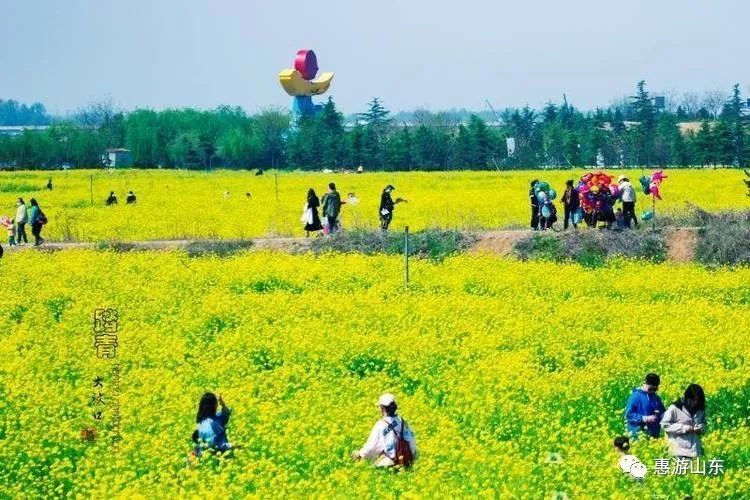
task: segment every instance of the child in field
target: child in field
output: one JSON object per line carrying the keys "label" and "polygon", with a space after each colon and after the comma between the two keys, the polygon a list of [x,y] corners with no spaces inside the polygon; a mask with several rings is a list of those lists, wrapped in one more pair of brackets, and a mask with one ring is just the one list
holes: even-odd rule
{"label": "child in field", "polygon": [[8,246],[15,246],[15,229],[13,220],[6,216],[2,216],[0,219],[0,224],[6,228],[8,235]]}
{"label": "child in field", "polygon": [[624,229],[626,225],[624,215],[622,208],[617,208],[616,212],[615,213],[615,217],[616,225],[617,229]]}
{"label": "child in field", "polygon": [[629,474],[631,465],[639,460],[636,457],[628,452],[630,452],[630,447],[629,438],[625,436],[617,436],[614,440],[614,447],[619,456],[618,464],[624,473]]}
{"label": "child in field", "polygon": [[200,442],[205,443],[208,448],[213,451],[226,452],[234,447],[228,441],[226,434],[226,427],[232,411],[226,406],[221,396],[217,396],[213,393],[205,393],[201,398],[196,418],[196,428],[192,437],[196,446],[193,453],[194,457],[199,457],[201,453]]}

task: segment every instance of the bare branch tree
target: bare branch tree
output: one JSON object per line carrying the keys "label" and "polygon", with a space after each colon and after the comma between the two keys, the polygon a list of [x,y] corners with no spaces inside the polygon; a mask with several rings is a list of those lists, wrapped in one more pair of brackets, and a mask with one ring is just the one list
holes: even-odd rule
{"label": "bare branch tree", "polygon": [[116,114],[120,112],[111,99],[107,98],[99,101],[95,101],[76,111],[73,115],[73,120],[79,125],[90,128],[95,128],[108,125]]}
{"label": "bare branch tree", "polygon": [[705,93],[703,99],[703,105],[715,121],[718,116],[729,96],[727,92],[719,90],[712,90]]}
{"label": "bare branch tree", "polygon": [[664,110],[670,113],[675,113],[679,104],[679,92],[674,88],[670,88],[663,91],[662,94],[665,99],[665,106]]}
{"label": "bare branch tree", "polygon": [[682,94],[681,105],[686,113],[691,116],[697,114],[701,106],[701,98],[697,93],[693,92],[686,92]]}

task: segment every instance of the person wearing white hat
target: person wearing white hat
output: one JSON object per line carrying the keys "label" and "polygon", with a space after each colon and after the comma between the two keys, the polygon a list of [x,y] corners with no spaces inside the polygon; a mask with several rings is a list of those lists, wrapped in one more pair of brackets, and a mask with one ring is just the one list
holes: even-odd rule
{"label": "person wearing white hat", "polygon": [[381,395],[377,403],[380,408],[382,416],[374,425],[367,441],[362,448],[352,453],[352,460],[368,459],[372,461],[376,467],[391,467],[397,465],[409,466],[417,454],[417,448],[414,433],[404,419],[396,414],[397,406],[394,395],[386,393]]}
{"label": "person wearing white hat", "polygon": [[634,188],[627,177],[622,175],[618,177],[618,182],[620,194],[620,200],[622,201],[623,209],[623,215],[625,227],[630,228],[631,226],[631,218],[637,228],[638,226],[638,221],[636,217],[635,211],[636,193]]}

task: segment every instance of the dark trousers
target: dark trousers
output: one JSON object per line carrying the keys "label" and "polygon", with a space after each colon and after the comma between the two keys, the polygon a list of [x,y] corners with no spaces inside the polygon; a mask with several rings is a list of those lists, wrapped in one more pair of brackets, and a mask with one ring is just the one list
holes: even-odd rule
{"label": "dark trousers", "polygon": [[26,223],[20,222],[18,222],[17,225],[16,229],[16,233],[17,243],[21,243],[22,239],[24,243],[28,243],[27,235],[25,229],[25,227]]}
{"label": "dark trousers", "polygon": [[337,217],[335,216],[326,216],[327,218],[329,229],[329,233],[334,233],[337,229]]}
{"label": "dark trousers", "polygon": [[40,223],[36,223],[32,224],[32,234],[34,237],[35,241],[35,245],[40,245],[43,240],[43,238],[41,238],[40,233],[42,228],[42,224]]}
{"label": "dark trousers", "polygon": [[392,220],[392,213],[388,213],[387,215],[382,215],[382,213],[380,217],[381,227],[382,230],[387,230]]}
{"label": "dark trousers", "polygon": [[537,230],[539,225],[539,207],[537,206],[532,205],[531,208],[531,218],[530,227],[535,230]]}
{"label": "dark trousers", "polygon": [[635,212],[635,202],[623,202],[623,215],[625,227],[631,228],[631,217],[636,227],[638,227],[638,221]]}
{"label": "dark trousers", "polygon": [[567,229],[569,226],[569,220],[573,227],[577,229],[577,225],[573,218],[574,214],[577,209],[572,209],[572,207],[568,205],[564,205],[564,229]]}

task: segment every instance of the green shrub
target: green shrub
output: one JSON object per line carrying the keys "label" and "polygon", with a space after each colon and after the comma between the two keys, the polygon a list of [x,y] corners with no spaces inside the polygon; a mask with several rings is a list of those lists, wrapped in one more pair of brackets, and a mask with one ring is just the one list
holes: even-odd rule
{"label": "green shrub", "polygon": [[[367,254],[385,253],[390,254],[403,254],[405,237],[402,232],[393,232],[355,230],[335,234],[329,237],[316,238],[311,241],[310,249],[315,253],[330,251],[345,252],[357,252]],[[436,261],[442,261],[445,257],[466,251],[477,240],[473,234],[458,231],[431,229],[410,234],[409,241],[409,255],[430,259]]]}
{"label": "green shrub", "polygon": [[0,186],[0,192],[19,193],[40,191],[40,187],[31,184],[21,183],[2,183]]}
{"label": "green shrub", "polygon": [[228,257],[244,251],[252,247],[254,243],[250,240],[210,240],[208,241],[195,241],[188,243],[185,247],[185,251],[189,257],[198,257],[206,255],[213,255],[221,257]]}
{"label": "green shrub", "polygon": [[624,231],[585,230],[561,233],[549,232],[533,234],[519,240],[514,246],[514,254],[524,260],[549,260],[559,262],[570,261],[577,262],[585,267],[594,268],[605,265],[610,258],[620,257],[639,258],[655,262],[663,262],[666,258],[666,242],[662,232],[632,230]]}

